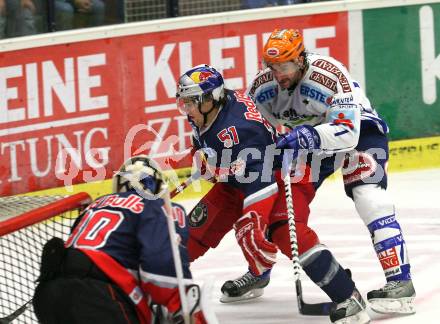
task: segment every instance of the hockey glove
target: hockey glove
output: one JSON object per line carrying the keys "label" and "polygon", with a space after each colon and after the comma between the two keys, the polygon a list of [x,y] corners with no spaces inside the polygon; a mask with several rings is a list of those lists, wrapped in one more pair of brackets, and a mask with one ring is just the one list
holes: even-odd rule
{"label": "hockey glove", "polygon": [[[193,284],[189,286],[188,285],[186,294],[188,303],[190,316],[190,320],[191,324],[207,324],[207,323],[200,305],[201,297],[200,286]],[[180,309],[171,315],[170,322],[173,324],[184,324],[184,317],[182,313],[182,309]]]}
{"label": "hockey glove", "polygon": [[239,218],[234,225],[235,235],[238,242],[249,264],[249,267],[253,275],[260,275],[265,271],[272,268],[276,261],[277,246],[266,239],[263,233],[263,229],[261,225],[261,217],[255,212],[252,211]]}
{"label": "hockey glove", "polygon": [[311,126],[298,126],[294,128],[288,133],[280,135],[276,141],[276,147],[280,149],[289,149],[293,150],[293,160],[297,159],[300,150],[306,150],[307,152],[311,151],[320,147],[320,137],[316,130]]}

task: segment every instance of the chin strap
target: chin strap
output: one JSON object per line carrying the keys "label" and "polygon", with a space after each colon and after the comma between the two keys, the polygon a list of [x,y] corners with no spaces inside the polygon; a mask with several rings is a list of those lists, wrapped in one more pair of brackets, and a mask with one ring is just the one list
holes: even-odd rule
{"label": "chin strap", "polygon": [[207,118],[210,113],[216,108],[219,106],[218,101],[214,101],[213,99],[213,104],[211,109],[207,112],[205,112],[205,113],[201,111],[201,107],[202,103],[200,102],[199,101],[198,108],[199,112],[203,115],[204,120],[203,121],[203,126],[205,127],[207,122]]}

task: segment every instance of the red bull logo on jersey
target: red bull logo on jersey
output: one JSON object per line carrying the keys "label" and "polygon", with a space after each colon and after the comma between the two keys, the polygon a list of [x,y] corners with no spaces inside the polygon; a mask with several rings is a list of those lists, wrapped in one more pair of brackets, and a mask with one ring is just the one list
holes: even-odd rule
{"label": "red bull logo on jersey", "polygon": [[197,84],[205,81],[209,78],[213,76],[213,73],[206,71],[195,71],[197,72],[193,72],[190,76],[191,79]]}
{"label": "red bull logo on jersey", "polygon": [[134,213],[141,213],[144,208],[144,204],[142,201],[142,197],[134,194],[130,195],[127,197],[120,197],[117,193],[112,195],[108,195],[98,199],[87,207],[87,209],[98,208],[104,208],[108,206],[112,207],[116,207],[129,210]]}

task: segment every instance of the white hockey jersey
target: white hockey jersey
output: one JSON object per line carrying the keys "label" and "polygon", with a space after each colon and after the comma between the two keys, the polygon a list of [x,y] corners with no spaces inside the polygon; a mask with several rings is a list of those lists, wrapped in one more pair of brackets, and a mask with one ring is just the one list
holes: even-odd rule
{"label": "white hockey jersey", "polygon": [[268,68],[259,72],[246,91],[266,118],[275,126],[284,125],[290,128],[300,125],[309,125],[314,126],[321,138],[321,149],[329,153],[352,150],[357,145],[359,137],[361,120],[372,123],[383,133],[388,133],[388,126],[378,115],[358,83],[352,79],[344,65],[331,57],[316,54],[308,53],[307,58],[308,66],[302,78],[294,89],[282,89],[273,76],[272,71]]}

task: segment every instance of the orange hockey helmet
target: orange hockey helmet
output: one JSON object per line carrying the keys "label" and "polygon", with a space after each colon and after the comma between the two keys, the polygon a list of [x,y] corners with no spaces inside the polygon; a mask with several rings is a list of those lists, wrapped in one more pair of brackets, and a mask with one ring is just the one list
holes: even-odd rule
{"label": "orange hockey helmet", "polygon": [[289,61],[293,61],[298,58],[305,48],[304,47],[303,37],[298,30],[290,29],[275,29],[270,36],[264,47],[263,54],[263,59],[266,64],[272,64],[281,63]]}

